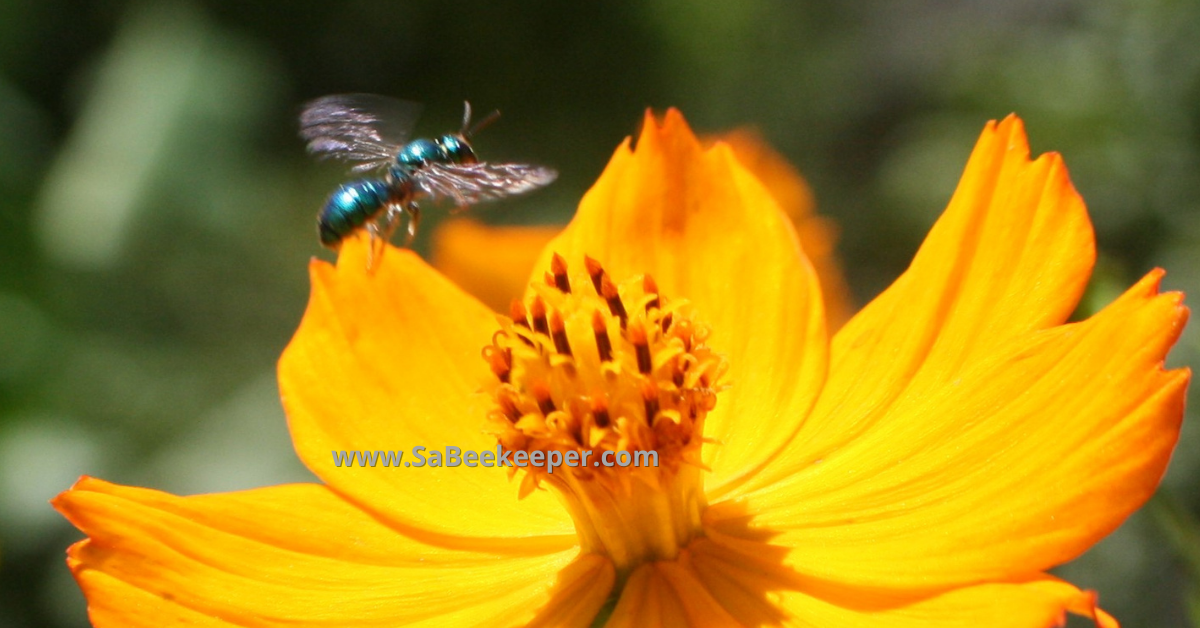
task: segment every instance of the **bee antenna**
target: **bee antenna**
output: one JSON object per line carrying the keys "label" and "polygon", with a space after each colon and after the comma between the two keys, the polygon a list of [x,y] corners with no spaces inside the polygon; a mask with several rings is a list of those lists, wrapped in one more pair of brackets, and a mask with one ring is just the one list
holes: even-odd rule
{"label": "bee antenna", "polygon": [[460,132],[461,135],[465,136],[469,136],[470,132],[470,121],[472,114],[472,110],[469,101],[464,101],[464,114],[462,126]]}
{"label": "bee antenna", "polygon": [[495,122],[501,116],[499,110],[495,110],[468,130],[463,133],[464,137],[470,137]]}

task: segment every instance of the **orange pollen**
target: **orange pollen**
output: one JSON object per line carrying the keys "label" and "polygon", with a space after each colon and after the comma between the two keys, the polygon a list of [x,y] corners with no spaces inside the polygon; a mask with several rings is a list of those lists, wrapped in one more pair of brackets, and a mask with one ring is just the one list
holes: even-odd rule
{"label": "orange pollen", "polygon": [[597,393],[592,400],[591,410],[594,425],[599,428],[604,429],[608,428],[611,424],[610,416],[608,412],[607,402],[602,393]]}
{"label": "orange pollen", "polygon": [[648,274],[643,277],[643,291],[647,294],[654,295],[652,299],[646,303],[646,308],[648,312],[651,309],[656,309],[660,307],[660,302],[658,296],[659,291],[656,283],[651,276]]}
{"label": "orange pollen", "polygon": [[[594,258],[583,259],[586,274],[570,275],[567,259],[554,254],[544,280],[531,283],[527,299],[513,302],[509,317],[499,317],[501,327],[482,354],[495,378],[487,389],[495,401],[489,415],[489,430],[506,450],[544,451],[546,460],[556,451],[566,463],[551,470],[544,465],[513,468],[512,474],[522,474],[520,497],[543,487],[560,492],[574,519],[584,549],[608,555],[623,573],[648,560],[670,559],[700,531],[700,515],[704,507],[701,455],[704,419],[714,407],[728,363],[706,345],[709,329],[694,318],[693,308],[685,301],[664,296],[651,276],[637,276],[617,284]],[[620,466],[601,463],[604,453],[642,455],[643,464]]]}
{"label": "orange pollen", "polygon": [[529,310],[533,320],[533,330],[542,335],[547,335],[549,331],[546,315],[546,307],[544,301],[539,297],[535,297],[530,306]]}
{"label": "orange pollen", "polygon": [[551,314],[549,321],[549,330],[556,349],[559,354],[570,356],[571,351],[565,328],[565,323],[560,313],[556,311]]}
{"label": "orange pollen", "polygon": [[555,253],[551,261],[551,274],[553,281],[553,285],[562,292],[566,293],[570,293],[570,286],[566,268],[566,261],[559,254]]}

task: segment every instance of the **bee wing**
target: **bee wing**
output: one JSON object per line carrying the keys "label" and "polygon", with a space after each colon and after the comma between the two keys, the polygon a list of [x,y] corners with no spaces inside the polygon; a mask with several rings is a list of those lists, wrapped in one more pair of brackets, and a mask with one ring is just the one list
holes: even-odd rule
{"label": "bee wing", "polygon": [[350,162],[359,162],[352,170],[359,171],[381,167],[393,160],[398,149],[410,135],[421,110],[418,103],[369,94],[346,94],[322,97],[305,104],[300,115],[300,134],[307,142],[308,151],[321,159],[333,158]]}
{"label": "bee wing", "polygon": [[482,163],[468,164],[431,164],[420,170],[415,182],[422,191],[434,200],[451,199],[460,207],[513,195],[525,193],[549,184],[557,178],[557,171],[548,168],[524,164]]}

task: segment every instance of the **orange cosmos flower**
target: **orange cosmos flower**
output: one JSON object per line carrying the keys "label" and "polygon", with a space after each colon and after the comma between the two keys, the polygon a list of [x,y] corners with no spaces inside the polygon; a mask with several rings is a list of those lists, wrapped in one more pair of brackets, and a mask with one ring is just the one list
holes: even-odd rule
{"label": "orange cosmos flower", "polygon": [[[660,125],[648,116],[636,151],[623,144],[571,223],[543,252],[541,268],[510,316],[498,318],[407,251],[391,250],[374,276],[365,273],[365,246],[350,242],[336,266],[312,263],[313,293],[303,323],[279,363],[280,383],[297,453],[324,484],[281,486],[227,494],[181,497],[84,478],[54,504],[89,537],[71,548],[68,561],[88,599],[97,627],[222,626],[1051,626],[1069,610],[1115,627],[1088,594],[1043,572],[1076,556],[1115,528],[1155,490],[1178,434],[1189,371],[1161,368],[1188,315],[1178,294],[1158,294],[1156,270],[1096,316],[1067,324],[1094,262],[1091,226],[1057,154],[1030,161],[1022,124],[1014,117],[987,125],[948,209],[902,276],[827,342],[819,285],[789,222],[768,193],[723,144],[705,151],[673,110]],[[517,451],[655,450],[659,467],[439,468],[336,467],[330,451],[454,446],[480,452],[498,445]]]}

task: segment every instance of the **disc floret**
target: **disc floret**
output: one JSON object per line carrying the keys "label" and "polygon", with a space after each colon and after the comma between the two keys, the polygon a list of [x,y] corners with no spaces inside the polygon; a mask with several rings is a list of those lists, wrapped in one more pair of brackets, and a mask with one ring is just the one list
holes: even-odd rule
{"label": "disc floret", "polygon": [[[651,559],[670,559],[700,531],[700,514],[704,507],[701,454],[704,418],[715,406],[727,363],[706,345],[710,329],[696,320],[688,302],[663,296],[651,275],[635,276],[616,284],[596,259],[584,258],[583,273],[569,274],[566,259],[555,254],[542,282],[533,282],[525,300],[515,301],[483,355],[496,379],[489,389],[496,403],[488,416],[489,429],[506,450],[561,454],[564,461],[572,451],[581,464],[561,467],[529,466],[512,471],[522,474],[520,496],[547,485],[561,495],[574,517],[584,550],[607,553],[621,571]],[[618,458],[635,464],[610,466]]]}

